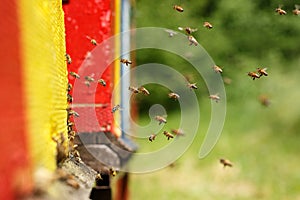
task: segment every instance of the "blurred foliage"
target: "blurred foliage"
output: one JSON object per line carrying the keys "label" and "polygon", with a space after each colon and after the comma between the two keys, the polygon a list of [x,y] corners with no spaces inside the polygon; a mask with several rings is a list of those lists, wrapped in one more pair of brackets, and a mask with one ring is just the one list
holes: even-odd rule
{"label": "blurred foliage", "polygon": [[[161,27],[171,29],[177,31],[179,26],[183,27],[190,26],[199,30],[193,35],[207,51],[213,59],[217,65],[221,66],[224,70],[223,76],[228,77],[234,81],[242,77],[247,80],[246,73],[259,67],[268,67],[271,74],[275,72],[281,73],[287,70],[293,72],[295,66],[299,64],[300,47],[299,43],[300,27],[300,17],[292,14],[295,2],[293,1],[272,1],[268,0],[264,1],[258,0],[249,1],[241,0],[227,0],[211,1],[207,0],[195,1],[161,1],[151,2],[143,0],[137,0],[134,12],[136,27]],[[183,61],[173,56],[166,52],[160,52],[156,50],[141,50],[136,52],[137,64],[150,63],[162,63],[173,67],[184,74],[195,74],[192,67],[187,67]],[[143,101],[137,101],[141,113],[145,112],[151,104],[163,101],[160,95],[151,95],[151,98],[144,98]],[[240,97],[238,94],[241,85],[229,86],[235,90],[230,99],[238,101]],[[275,10],[280,4],[284,4],[282,8],[287,11],[287,15],[283,16],[278,15]],[[178,13],[171,7],[175,4],[181,5],[185,10],[183,13]],[[203,27],[203,21],[208,21],[212,23],[214,28],[209,31]],[[173,107],[167,103],[173,103],[166,100],[162,103],[165,104],[167,109]],[[164,92],[158,89],[156,93]],[[156,6],[151,6],[153,2]],[[200,77],[196,77],[197,82]]]}

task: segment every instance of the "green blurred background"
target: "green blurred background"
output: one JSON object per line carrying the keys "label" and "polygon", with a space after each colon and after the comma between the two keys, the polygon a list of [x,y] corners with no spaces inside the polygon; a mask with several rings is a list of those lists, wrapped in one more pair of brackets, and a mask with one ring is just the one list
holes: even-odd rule
{"label": "green blurred background", "polygon": [[[197,32],[193,34],[200,44],[206,49],[217,65],[223,68],[222,76],[231,79],[231,83],[225,85],[227,98],[227,116],[222,134],[216,146],[206,158],[199,160],[198,155],[200,146],[207,130],[210,118],[210,102],[205,88],[197,91],[201,113],[201,119],[197,136],[193,143],[186,153],[171,166],[153,173],[145,174],[132,174],[130,183],[131,195],[133,200],[148,199],[275,199],[300,199],[300,107],[299,103],[300,95],[299,85],[300,59],[300,17],[292,14],[296,1],[246,0],[236,0],[166,1],[155,1],[137,0],[134,5],[132,13],[133,24],[137,27],[160,27],[177,30],[178,26],[198,28]],[[151,95],[147,97],[140,96],[135,99],[139,109],[139,124],[144,125],[149,122],[148,109],[153,104],[158,103],[164,106],[168,113],[168,121],[166,129],[178,126],[179,107],[178,103],[157,94],[166,93],[166,88],[148,85]],[[174,58],[166,52],[160,52],[153,50],[142,50],[136,52],[137,65],[156,62],[169,65],[195,80],[199,79],[199,75],[194,72],[191,67],[185,66],[182,60]],[[140,152],[147,152],[161,147],[166,141],[156,141],[151,143],[145,139],[137,140]],[[258,67],[267,67],[269,76],[253,81],[246,73]],[[228,158],[234,163],[234,167],[223,169],[219,162],[220,157]],[[262,105],[258,98],[262,95],[266,96],[272,103],[267,107]],[[281,4],[288,13],[284,16],[279,16],[274,10]],[[177,12],[171,7],[175,4],[180,5],[186,10],[182,13]],[[203,28],[203,21],[209,21],[214,27],[210,30]]]}

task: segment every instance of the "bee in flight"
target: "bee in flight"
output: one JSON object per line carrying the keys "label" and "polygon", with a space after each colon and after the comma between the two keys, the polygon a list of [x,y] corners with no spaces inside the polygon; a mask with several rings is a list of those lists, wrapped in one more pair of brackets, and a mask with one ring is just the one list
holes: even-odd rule
{"label": "bee in flight", "polygon": [[73,77],[77,79],[80,79],[80,76],[75,72],[69,72],[69,74]]}
{"label": "bee in flight", "polygon": [[138,88],[138,91],[147,96],[151,94],[150,93],[146,88],[141,86],[141,87]]}
{"label": "bee in flight", "polygon": [[187,85],[191,90],[194,89],[198,89],[198,86],[197,88],[196,83],[188,83],[188,85]]}
{"label": "bee in flight", "polygon": [[183,12],[184,10],[181,6],[175,5],[174,4],[173,9],[174,9],[179,12]]}
{"label": "bee in flight", "polygon": [[119,104],[118,104],[112,108],[112,113],[114,113],[118,110],[121,110],[121,108]]}
{"label": "bee in flight", "polygon": [[212,67],[215,72],[218,73],[222,73],[223,71],[219,66],[215,65]]}
{"label": "bee in flight", "polygon": [[169,98],[176,100],[177,100],[181,97],[176,93],[173,92],[168,94]]}
{"label": "bee in flight", "polygon": [[128,89],[132,92],[136,94],[140,92],[137,87],[129,86],[129,88]]}
{"label": "bee in flight", "polygon": [[148,139],[149,139],[150,142],[154,141],[156,137],[156,134],[151,134]]}
{"label": "bee in flight", "polygon": [[85,80],[89,82],[94,82],[95,81],[93,77],[91,76],[85,76]]}
{"label": "bee in flight", "polygon": [[224,169],[226,166],[233,167],[233,165],[229,160],[225,159],[221,159],[219,160],[222,165],[223,163]]}
{"label": "bee in flight", "polygon": [[181,129],[172,129],[171,131],[174,135],[179,136],[184,136],[185,134],[183,130]]}
{"label": "bee in flight", "polygon": [[295,5],[295,9],[293,10],[293,14],[296,15],[298,15],[299,17],[300,13],[300,6],[299,5]]}
{"label": "bee in flight", "polygon": [[69,54],[66,53],[65,55],[67,63],[70,64],[72,63],[72,60]]}
{"label": "bee in flight", "polygon": [[259,95],[259,100],[262,105],[268,107],[271,103],[269,98],[265,95],[261,95],[260,97]]}
{"label": "bee in flight", "polygon": [[257,71],[260,76],[268,76],[268,73],[266,72],[267,68],[257,68]]}
{"label": "bee in flight", "polygon": [[96,40],[88,36],[85,37],[90,40],[90,41],[93,45],[97,46],[98,44]]}
{"label": "bee in flight", "polygon": [[179,30],[183,31],[183,29],[186,33],[187,34],[189,35],[192,34],[192,33],[197,31],[199,29],[194,29],[189,27],[181,28],[183,27],[178,27]]}
{"label": "bee in flight", "polygon": [[174,138],[174,136],[170,133],[168,131],[164,131],[163,134],[167,137],[168,141],[170,138]]}
{"label": "bee in flight", "polygon": [[169,37],[172,37],[176,35],[178,33],[174,31],[169,29],[165,29],[165,30],[169,35]]}
{"label": "bee in flight", "polygon": [[190,46],[194,44],[195,46],[199,45],[198,41],[191,35],[190,36],[189,34],[188,39],[190,43],[189,46],[190,44]]}
{"label": "bee in flight", "polygon": [[103,86],[106,86],[106,83],[104,79],[99,79],[98,82],[100,84]]}
{"label": "bee in flight", "polygon": [[206,21],[207,22],[202,23],[204,24],[202,25],[208,29],[212,29],[213,28],[212,24]]}
{"label": "bee in flight", "polygon": [[220,96],[217,94],[213,94],[215,95],[209,95],[209,98],[216,101],[218,103],[220,100]]}
{"label": "bee in flight", "polygon": [[260,74],[259,74],[255,72],[248,72],[248,76],[250,76],[254,81],[257,77],[257,79],[260,78]]}
{"label": "bee in flight", "polygon": [[280,15],[285,15],[288,13],[280,7],[282,7],[283,6],[279,6],[279,7],[275,9],[275,13],[276,12]]}
{"label": "bee in flight", "polygon": [[120,61],[121,63],[126,64],[127,67],[129,64],[132,64],[132,61],[125,59],[122,58]]}
{"label": "bee in flight", "polygon": [[156,115],[158,116],[155,116],[155,121],[156,119],[159,123],[160,126],[162,123],[165,123],[166,125],[167,121],[164,117],[160,116]]}

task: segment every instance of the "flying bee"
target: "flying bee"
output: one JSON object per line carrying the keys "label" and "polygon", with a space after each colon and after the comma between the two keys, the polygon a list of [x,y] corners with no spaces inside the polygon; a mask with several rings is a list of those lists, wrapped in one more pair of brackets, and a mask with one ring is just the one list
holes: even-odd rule
{"label": "flying bee", "polygon": [[104,79],[99,79],[98,82],[100,84],[103,86],[106,86],[106,83]]}
{"label": "flying bee", "polygon": [[146,88],[141,86],[141,87],[138,88],[139,92],[140,92],[145,95],[147,96],[151,94],[150,93]]}
{"label": "flying bee", "polygon": [[168,94],[169,98],[171,98],[175,100],[177,100],[181,97],[176,93],[172,93],[174,92]]}
{"label": "flying bee", "polygon": [[174,138],[174,136],[170,133],[168,131],[164,131],[163,134],[167,137],[168,141],[170,138]]}
{"label": "flying bee", "polygon": [[218,73],[222,73],[223,71],[219,66],[215,65],[212,67],[215,72]]}
{"label": "flying bee", "polygon": [[131,92],[136,93],[136,94],[140,92],[137,87],[129,86],[129,88],[128,88]]}
{"label": "flying bee", "polygon": [[206,22],[203,23],[203,26],[209,29],[212,29],[213,27],[211,23],[210,25],[210,23],[206,21]]}
{"label": "flying bee", "polygon": [[174,135],[179,136],[184,136],[185,134],[182,129],[172,129],[171,131]]}
{"label": "flying bee", "polygon": [[169,29],[165,29],[165,30],[169,35],[169,37],[172,37],[178,33],[174,31]]}
{"label": "flying bee", "polygon": [[68,92],[67,96],[67,100],[70,104],[71,103],[73,102],[73,98]]}
{"label": "flying bee", "polygon": [[94,82],[95,81],[93,77],[89,76],[85,76],[85,80],[89,82]]}
{"label": "flying bee", "polygon": [[300,6],[296,4],[295,7],[294,11],[293,9],[293,14],[296,15],[300,15]]}
{"label": "flying bee", "polygon": [[257,77],[257,79],[260,78],[260,75],[255,72],[248,72],[248,76],[250,76],[254,81]]}
{"label": "flying bee", "polygon": [[213,94],[215,95],[209,95],[209,98],[216,101],[218,103],[220,100],[220,96],[217,94]]}
{"label": "flying bee", "polygon": [[286,11],[281,8],[281,6],[279,6],[279,7],[275,9],[275,13],[276,12],[280,15],[285,15],[288,13]]}
{"label": "flying bee", "polygon": [[73,77],[77,79],[80,79],[80,76],[75,72],[69,72],[69,74]]}
{"label": "flying bee", "polygon": [[151,134],[148,139],[149,139],[150,142],[154,141],[156,137],[156,134]]}
{"label": "flying bee", "polygon": [[160,126],[162,123],[165,123],[166,125],[167,121],[164,117],[160,116],[156,115],[158,116],[155,116],[155,121],[156,119],[159,123]]}
{"label": "flying bee", "polygon": [[85,80],[84,83],[87,87],[90,87],[91,84],[90,81]]}
{"label": "flying bee", "polygon": [[220,163],[223,164],[224,168],[227,166],[232,167],[233,167],[233,165],[229,160],[225,159],[220,159]]}
{"label": "flying bee", "polygon": [[179,30],[183,31],[184,30],[188,35],[192,34],[192,33],[197,31],[199,29],[194,29],[189,27],[181,28],[183,27],[178,27]]}
{"label": "flying bee", "polygon": [[259,95],[259,100],[262,105],[268,107],[271,103],[269,99],[266,95],[261,95],[260,97]]}
{"label": "flying bee", "polygon": [[125,59],[122,58],[120,61],[121,63],[126,64],[127,67],[129,64],[132,64],[132,61]]}
{"label": "flying bee", "polygon": [[190,43],[189,46],[190,44],[190,46],[194,44],[195,46],[199,45],[199,44],[195,38],[191,35],[190,36],[189,34],[188,39]]}
{"label": "flying bee", "polygon": [[71,91],[73,86],[71,85],[73,84],[68,83],[67,90],[69,93]]}
{"label": "flying bee", "polygon": [[174,4],[173,9],[174,9],[179,12],[183,12],[184,10],[181,6],[175,5]]}
{"label": "flying bee", "polygon": [[197,88],[196,83],[188,83],[188,85],[187,85],[190,89],[190,90],[194,89],[198,89],[198,86]]}
{"label": "flying bee", "polygon": [[224,77],[223,80],[225,84],[230,85],[232,81],[230,78],[226,77]]}
{"label": "flying bee", "polygon": [[66,53],[65,55],[67,63],[70,64],[72,63],[72,60],[70,55]]}
{"label": "flying bee", "polygon": [[118,110],[121,110],[121,108],[119,104],[118,104],[112,108],[112,113],[114,113]]}
{"label": "flying bee", "polygon": [[257,68],[257,71],[260,76],[268,76],[268,73],[266,72],[267,68]]}
{"label": "flying bee", "polygon": [[70,109],[67,109],[68,113],[69,116],[73,115],[73,116],[77,117],[81,116],[75,111]]}
{"label": "flying bee", "polygon": [[98,44],[96,40],[88,36],[85,37],[90,40],[90,41],[93,45],[97,46]]}

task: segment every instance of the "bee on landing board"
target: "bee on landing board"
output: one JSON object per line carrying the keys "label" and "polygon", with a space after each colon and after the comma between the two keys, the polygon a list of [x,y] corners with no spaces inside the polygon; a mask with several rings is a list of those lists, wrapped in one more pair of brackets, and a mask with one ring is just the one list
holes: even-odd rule
{"label": "bee on landing board", "polygon": [[163,134],[167,137],[168,141],[170,138],[174,138],[174,136],[170,133],[168,131],[164,131]]}
{"label": "bee on landing board", "polygon": [[130,64],[132,64],[132,61],[125,59],[122,58],[120,61],[122,63],[126,65],[127,66]]}
{"label": "bee on landing board", "polygon": [[295,15],[299,16],[300,14],[300,5],[297,5],[296,3],[295,7],[296,8],[292,11],[294,15]]}
{"label": "bee on landing board", "polygon": [[215,95],[209,95],[209,98],[216,101],[218,103],[220,100],[221,99],[219,95],[217,94],[213,94]]}
{"label": "bee on landing board", "polygon": [[69,74],[73,77],[77,79],[80,79],[80,76],[75,72],[69,72]]}
{"label": "bee on landing board", "polygon": [[181,6],[175,5],[174,4],[173,9],[174,9],[179,12],[183,12],[184,10]]}
{"label": "bee on landing board", "polygon": [[233,167],[233,165],[229,160],[225,159],[220,159],[220,163],[223,164],[224,168],[227,166],[232,167]]}
{"label": "bee on landing board", "polygon": [[207,22],[202,23],[204,24],[202,25],[208,29],[212,29],[213,27],[211,23],[210,25],[210,23],[206,21]]}
{"label": "bee on landing board", "polygon": [[275,9],[275,13],[276,12],[280,15],[285,15],[288,13],[280,7],[282,7],[283,6],[279,6],[279,7]]}
{"label": "bee on landing board", "polygon": [[154,141],[156,137],[156,134],[151,134],[148,139],[149,139],[150,142]]}
{"label": "bee on landing board", "polygon": [[257,71],[260,76],[268,76],[268,73],[266,72],[267,68],[257,68]]}
{"label": "bee on landing board", "polygon": [[181,97],[176,93],[173,92],[168,94],[169,98],[176,100],[177,100]]}
{"label": "bee on landing board", "polygon": [[65,55],[67,63],[70,64],[72,63],[72,60],[70,55],[66,53]]}
{"label": "bee on landing board", "polygon": [[140,92],[145,95],[147,96],[151,94],[150,93],[146,88],[141,86],[141,87],[138,88],[139,92]]}
{"label": "bee on landing board", "polygon": [[219,66],[215,65],[212,67],[215,72],[218,73],[222,73],[223,71]]}
{"label": "bee on landing board", "polygon": [[164,117],[160,116],[156,115],[158,116],[155,116],[155,121],[156,119],[159,123],[160,126],[162,123],[165,123],[166,125],[167,121]]}

